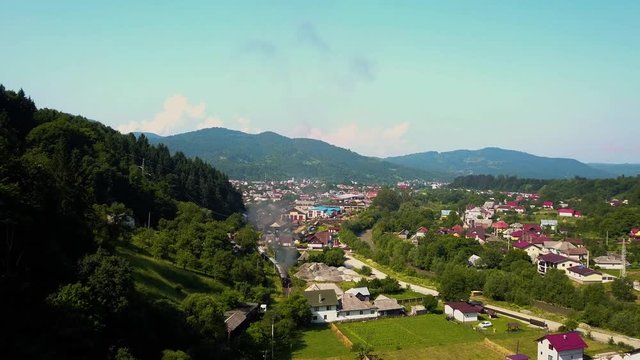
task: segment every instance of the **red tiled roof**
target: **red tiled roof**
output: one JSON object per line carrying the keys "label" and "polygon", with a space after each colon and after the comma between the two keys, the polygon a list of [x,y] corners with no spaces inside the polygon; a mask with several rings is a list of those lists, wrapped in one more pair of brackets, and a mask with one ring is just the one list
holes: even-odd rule
{"label": "red tiled roof", "polygon": [[500,220],[492,225],[493,228],[496,229],[506,229],[510,226],[504,221]]}
{"label": "red tiled roof", "polygon": [[520,249],[524,249],[530,246],[535,246],[534,244],[524,241],[518,241],[513,244],[513,247]]}
{"label": "red tiled roof", "polygon": [[458,310],[463,313],[477,313],[479,312],[478,308],[465,302],[448,302],[444,304],[447,305],[451,307],[452,309],[457,310]]}
{"label": "red tiled roof", "polygon": [[546,338],[550,343],[558,352],[563,351],[581,349],[587,348],[588,346],[584,341],[578,334],[577,332],[567,332],[569,333],[550,334],[536,340],[540,341]]}
{"label": "red tiled roof", "polygon": [[557,209],[558,213],[570,213],[572,214],[576,211],[572,209]]}

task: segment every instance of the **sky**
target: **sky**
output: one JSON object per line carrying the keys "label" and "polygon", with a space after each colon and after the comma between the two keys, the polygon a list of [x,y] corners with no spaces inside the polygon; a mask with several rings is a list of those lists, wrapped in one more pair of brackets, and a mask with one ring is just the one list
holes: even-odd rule
{"label": "sky", "polygon": [[0,7],[0,82],[8,89],[24,89],[40,107],[54,108],[102,122],[122,132],[145,131],[168,135],[217,126],[253,133],[272,131],[288,136],[319,139],[370,156],[388,156],[427,151],[444,151],[494,146],[546,156],[574,158],[585,162],[640,163],[640,1],[526,1],[427,1],[310,1],[71,1],[5,1]]}

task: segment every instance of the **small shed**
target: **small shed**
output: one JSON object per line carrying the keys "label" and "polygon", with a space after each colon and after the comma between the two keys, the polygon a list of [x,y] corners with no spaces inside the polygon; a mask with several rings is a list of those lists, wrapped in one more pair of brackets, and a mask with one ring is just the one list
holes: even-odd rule
{"label": "small shed", "polygon": [[427,314],[427,309],[422,305],[413,305],[412,307],[411,305],[410,314],[411,316],[415,316],[420,315]]}

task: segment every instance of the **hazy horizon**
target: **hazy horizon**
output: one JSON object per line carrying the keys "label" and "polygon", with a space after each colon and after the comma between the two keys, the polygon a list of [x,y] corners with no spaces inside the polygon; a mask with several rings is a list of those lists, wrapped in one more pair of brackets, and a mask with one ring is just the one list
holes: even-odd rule
{"label": "hazy horizon", "polygon": [[125,132],[146,131],[167,135],[216,126],[256,133],[269,130],[290,137],[314,138],[370,156],[385,157],[419,152],[498,147],[542,156],[570,158],[589,163],[637,163],[640,158],[640,103],[640,52],[635,45],[640,35],[640,2],[466,1],[326,2],[266,1],[140,3],[120,0],[106,3],[37,1],[7,3],[0,14],[0,37],[5,54],[0,61],[0,82],[8,89],[24,89],[39,105],[86,116]]}

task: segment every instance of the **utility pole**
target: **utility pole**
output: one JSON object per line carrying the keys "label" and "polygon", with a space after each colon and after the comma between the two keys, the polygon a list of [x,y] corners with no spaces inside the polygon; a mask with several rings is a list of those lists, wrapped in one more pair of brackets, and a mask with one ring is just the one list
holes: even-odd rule
{"label": "utility pole", "polygon": [[626,277],[626,248],[625,239],[623,236],[622,242],[622,246],[621,255],[622,265],[620,275],[621,279],[622,278]]}
{"label": "utility pole", "polygon": [[606,246],[608,250],[608,240],[609,242],[608,229],[606,232]]}
{"label": "utility pole", "polygon": [[272,337],[271,344],[271,350],[272,360],[274,359],[274,320],[272,317],[272,322],[271,333]]}

